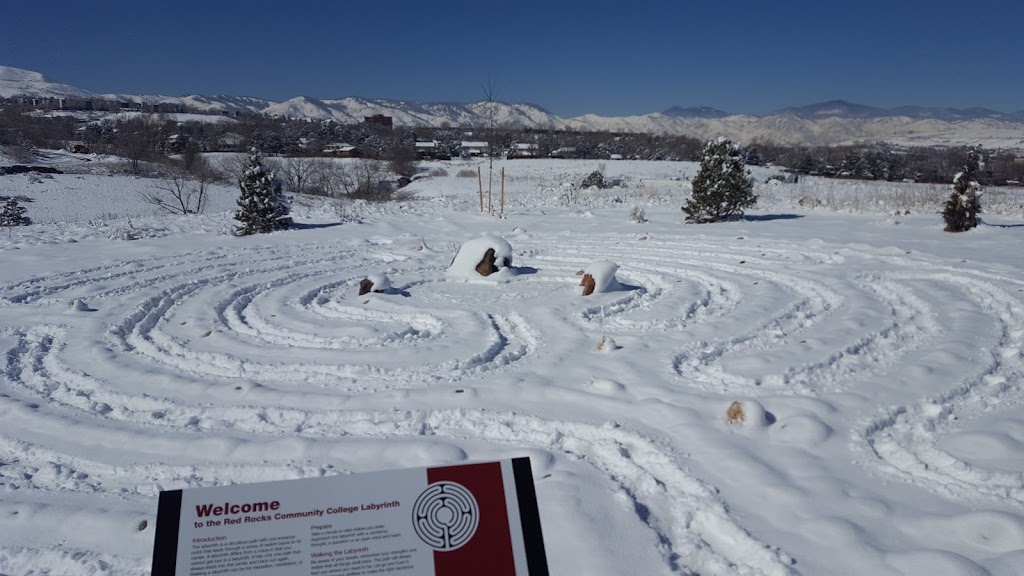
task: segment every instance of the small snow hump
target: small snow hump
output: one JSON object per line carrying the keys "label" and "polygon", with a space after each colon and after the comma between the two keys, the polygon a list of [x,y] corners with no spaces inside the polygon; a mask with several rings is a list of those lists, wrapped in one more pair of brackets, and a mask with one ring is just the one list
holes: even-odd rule
{"label": "small snow hump", "polygon": [[90,312],[95,310],[88,305],[81,299],[75,299],[68,301],[68,312]]}
{"label": "small snow hump", "polygon": [[733,401],[728,407],[726,411],[726,423],[751,428],[763,428],[771,425],[774,421],[774,416],[767,412],[763,405],[756,401],[752,400],[745,400],[741,401]]}
{"label": "small snow hump", "polygon": [[616,350],[620,348],[615,341],[611,338],[606,336],[602,336],[594,349],[594,351],[607,354]]}

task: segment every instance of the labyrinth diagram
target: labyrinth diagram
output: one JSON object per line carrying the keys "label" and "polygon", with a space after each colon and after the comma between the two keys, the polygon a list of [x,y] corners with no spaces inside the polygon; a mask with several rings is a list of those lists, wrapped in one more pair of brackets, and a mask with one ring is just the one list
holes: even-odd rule
{"label": "labyrinth diagram", "polygon": [[460,548],[472,539],[478,527],[480,511],[477,502],[470,491],[459,483],[445,481],[433,483],[419,495],[413,506],[413,526],[416,533],[422,541],[435,550],[450,551]]}

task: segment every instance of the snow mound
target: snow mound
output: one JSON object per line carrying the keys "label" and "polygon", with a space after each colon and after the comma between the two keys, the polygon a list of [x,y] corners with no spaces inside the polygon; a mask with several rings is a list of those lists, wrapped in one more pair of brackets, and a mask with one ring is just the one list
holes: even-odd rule
{"label": "snow mound", "polygon": [[600,293],[616,291],[623,288],[616,278],[615,274],[618,269],[618,265],[609,261],[599,261],[592,264],[585,268],[584,273],[589,275],[593,278],[595,285],[592,293]]}
{"label": "snow mound", "polygon": [[452,262],[448,270],[449,276],[460,278],[479,278],[483,275],[477,271],[477,267],[481,262],[489,249],[494,251],[494,266],[497,270],[486,277],[490,279],[500,279],[515,275],[516,271],[512,267],[512,248],[508,241],[497,235],[487,233],[479,237],[469,240],[462,245]]}
{"label": "snow mound", "polygon": [[68,302],[68,312],[87,312],[94,311],[94,309],[87,305],[83,300],[79,299],[75,299]]}
{"label": "snow mound", "polygon": [[612,338],[603,335],[593,350],[598,353],[608,354],[620,348]]}
{"label": "snow mound", "polygon": [[780,443],[806,447],[811,447],[820,444],[833,435],[833,429],[816,416],[808,414],[794,416],[780,420],[778,424],[773,426],[772,437]]}
{"label": "snow mound", "polygon": [[586,382],[585,387],[597,393],[610,395],[615,394],[620,394],[626,391],[625,385],[615,380],[604,378],[592,378]]}
{"label": "snow mound", "polygon": [[381,273],[382,274],[373,274],[367,275],[366,279],[372,283],[372,291],[377,292],[385,292],[391,289],[392,285],[390,279],[385,274]]}
{"label": "snow mound", "polygon": [[726,420],[729,424],[741,426],[747,428],[767,428],[774,420],[766,410],[759,402],[752,400],[740,400],[732,402],[724,412],[726,416]]}

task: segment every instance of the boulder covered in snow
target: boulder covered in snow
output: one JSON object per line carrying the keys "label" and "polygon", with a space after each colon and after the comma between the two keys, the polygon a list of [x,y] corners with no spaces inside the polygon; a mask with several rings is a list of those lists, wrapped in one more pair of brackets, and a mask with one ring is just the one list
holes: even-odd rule
{"label": "boulder covered in snow", "polygon": [[478,278],[482,276],[488,277],[497,274],[501,277],[507,275],[514,275],[516,271],[512,267],[512,249],[510,244],[502,237],[492,234],[485,234],[480,237],[469,240],[462,245],[452,262],[448,272],[450,276],[465,278]]}
{"label": "boulder covered in snow", "polygon": [[91,312],[96,310],[92,308],[81,299],[76,299],[68,301],[68,312]]}
{"label": "boulder covered in snow", "polygon": [[726,421],[730,424],[738,425],[749,428],[763,428],[768,426],[772,423],[773,418],[761,404],[754,400],[741,400],[739,401],[733,401],[726,410]]}
{"label": "boulder covered in snow", "polygon": [[359,295],[361,296],[370,292],[381,293],[387,292],[392,286],[388,277],[383,274],[371,274],[359,283]]}
{"label": "boulder covered in snow", "polygon": [[600,261],[592,264],[585,268],[583,278],[580,284],[583,288],[583,295],[586,296],[595,293],[599,293],[615,291],[622,289],[621,285],[616,278],[615,274],[618,268],[617,264],[609,261]]}

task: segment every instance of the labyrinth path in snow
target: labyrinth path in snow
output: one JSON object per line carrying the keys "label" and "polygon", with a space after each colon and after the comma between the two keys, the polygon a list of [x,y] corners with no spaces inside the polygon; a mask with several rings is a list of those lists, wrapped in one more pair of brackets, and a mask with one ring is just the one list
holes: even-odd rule
{"label": "labyrinth path in snow", "polygon": [[[656,555],[664,573],[775,575],[799,572],[799,559],[751,534],[714,487],[691,472],[684,443],[648,421],[637,401],[655,398],[670,408],[688,409],[694,398],[832,397],[879,385],[897,403],[863,415],[851,434],[852,452],[867,472],[905,481],[950,498],[1024,505],[1024,474],[969,457],[970,423],[1024,402],[1024,282],[996,271],[954,267],[929,256],[780,242],[761,245],[742,237],[720,242],[680,235],[605,233],[546,234],[531,232],[510,237],[521,273],[508,282],[461,282],[445,277],[451,254],[415,249],[413,242],[336,242],[201,250],[103,264],[0,284],[0,345],[4,351],[0,392],[0,531],[66,524],[67,551],[47,551],[54,569],[146,573],[145,536],[131,533],[142,519],[152,522],[152,502],[160,489],[337,474],[382,466],[438,465],[521,453],[533,457],[541,499],[572,493],[574,484],[604,486],[617,500],[593,505],[598,513],[637,534],[638,557]],[[582,298],[577,272],[598,259],[617,262],[623,290]],[[75,512],[110,501],[102,528],[127,534],[125,543],[100,548],[78,528],[95,518],[77,519]],[[585,532],[580,503],[552,504],[554,527]],[[900,394],[898,384],[924,371],[935,375],[926,399]],[[612,365],[620,367],[612,384],[588,390],[574,377]],[[18,568],[38,561],[38,551],[28,546],[0,550],[0,562]],[[389,275],[394,289],[358,297],[358,280],[377,271]],[[630,556],[596,556],[594,569],[627,569]],[[591,349],[599,335],[612,337],[623,348],[603,357]],[[552,565],[567,566],[586,550],[554,550]],[[548,397],[573,405],[571,418],[544,403]],[[982,332],[986,342],[963,342],[957,334]],[[602,546],[611,546],[608,533],[593,533]],[[1014,429],[1006,434],[1024,444],[1024,432]]]}

